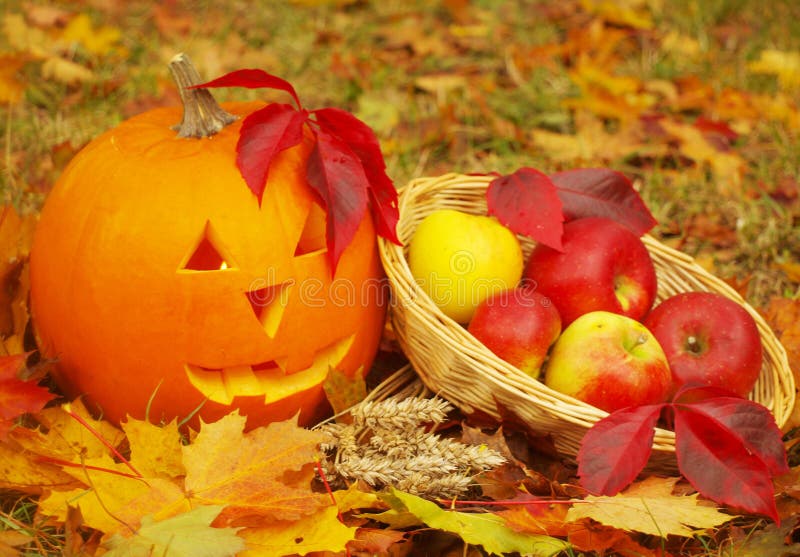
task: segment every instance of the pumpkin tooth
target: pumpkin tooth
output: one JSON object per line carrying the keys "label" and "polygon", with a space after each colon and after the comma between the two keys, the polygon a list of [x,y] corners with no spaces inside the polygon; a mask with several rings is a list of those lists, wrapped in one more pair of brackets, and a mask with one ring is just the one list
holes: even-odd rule
{"label": "pumpkin tooth", "polygon": [[185,365],[186,374],[190,382],[194,387],[207,396],[209,400],[223,404],[228,405],[232,404],[233,396],[229,394],[223,379],[223,377],[219,370],[213,370],[190,364]]}
{"label": "pumpkin tooth", "polygon": [[231,404],[234,398],[240,396],[265,396],[265,404],[281,400],[295,393],[320,384],[326,377],[331,367],[337,367],[348,352],[355,339],[355,335],[351,335],[341,340],[333,343],[317,352],[313,364],[307,368],[292,374],[286,374],[280,361],[275,360],[276,365],[271,367],[264,364],[232,366],[220,369],[211,369],[187,363],[185,367],[189,381],[212,401],[227,405]]}
{"label": "pumpkin tooth", "polygon": [[225,368],[220,372],[227,396],[232,400],[235,396],[255,396],[263,394],[263,389],[253,369],[248,365],[242,365]]}
{"label": "pumpkin tooth", "polygon": [[320,384],[326,377],[331,367],[337,366],[348,352],[356,336],[351,335],[330,345],[317,353],[311,366],[295,373],[285,374],[281,367],[281,362],[276,360],[279,367],[278,369],[261,372],[255,371],[261,384],[265,398],[265,403],[270,403],[285,398],[298,391]]}

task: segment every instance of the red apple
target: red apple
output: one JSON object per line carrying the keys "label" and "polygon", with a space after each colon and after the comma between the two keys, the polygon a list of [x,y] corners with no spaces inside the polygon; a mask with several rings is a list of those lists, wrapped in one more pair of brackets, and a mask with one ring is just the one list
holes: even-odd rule
{"label": "red apple", "polygon": [[537,244],[530,255],[523,277],[526,282],[551,300],[559,311],[564,328],[586,312],[602,310],[627,316],[640,321],[651,308],[656,296],[656,274],[650,254],[638,235],[623,225],[611,219],[598,217],[588,217],[567,222],[564,226],[562,252],[543,244]]}
{"label": "red apple", "polygon": [[552,348],[545,369],[544,383],[553,390],[569,395],[608,412],[631,406],[660,403],[667,400],[673,382],[665,353],[652,333],[640,322],[619,314],[603,311],[594,311],[582,315],[566,327]]}
{"label": "red apple", "polygon": [[708,292],[686,292],[669,297],[656,306],[645,320],[645,324],[658,339],[664,350],[671,368],[675,391],[683,384],[707,385],[726,389],[744,397],[751,391],[761,371],[763,350],[760,335],[754,319],[740,304],[720,294]]}
{"label": "red apple", "polygon": [[479,304],[468,326],[468,330],[490,350],[499,357],[535,378],[539,376],[540,369],[550,347],[561,332],[561,321],[559,313],[548,299],[541,294],[526,288],[516,288],[493,294]]}

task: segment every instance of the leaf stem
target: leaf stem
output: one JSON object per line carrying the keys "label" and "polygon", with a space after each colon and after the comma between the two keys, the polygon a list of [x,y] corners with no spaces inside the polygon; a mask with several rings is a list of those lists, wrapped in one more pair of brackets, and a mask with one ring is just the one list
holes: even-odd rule
{"label": "leaf stem", "polygon": [[235,116],[222,109],[208,90],[203,88],[193,89],[192,87],[202,83],[199,74],[186,54],[180,52],[169,62],[169,69],[178,88],[184,109],[182,122],[172,128],[178,130],[178,136],[200,138],[209,137],[217,133],[229,124],[236,120]]}

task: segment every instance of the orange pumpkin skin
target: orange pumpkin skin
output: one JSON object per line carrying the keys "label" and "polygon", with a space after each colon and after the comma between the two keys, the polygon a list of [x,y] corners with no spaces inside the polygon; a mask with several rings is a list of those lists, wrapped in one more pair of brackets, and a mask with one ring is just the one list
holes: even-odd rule
{"label": "orange pumpkin skin", "polygon": [[371,216],[364,218],[332,277],[324,247],[325,217],[303,177],[312,139],[281,153],[273,162],[261,206],[244,182],[235,163],[235,148],[242,119],[264,103],[231,103],[223,106],[240,119],[208,139],[180,139],[170,127],[181,120],[181,108],[156,109],[130,119],[92,141],[69,164],[47,198],[35,235],[30,264],[32,318],[42,355],[56,360],[54,378],[68,396],[82,396],[91,407],[115,423],[129,416],[157,421],[186,418],[199,406],[198,416],[208,423],[236,409],[248,416],[248,427],[291,417],[299,411],[301,424],[313,423],[329,411],[321,384],[332,367],[353,377],[369,369],[380,341],[385,314],[384,283]]}

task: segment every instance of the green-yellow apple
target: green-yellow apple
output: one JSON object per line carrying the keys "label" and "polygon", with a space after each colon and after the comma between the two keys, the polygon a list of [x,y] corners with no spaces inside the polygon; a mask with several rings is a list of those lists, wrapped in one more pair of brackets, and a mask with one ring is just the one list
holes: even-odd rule
{"label": "green-yellow apple", "polygon": [[552,389],[579,399],[605,411],[611,412],[626,407],[665,402],[670,394],[672,379],[666,355],[653,334],[640,322],[619,314],[603,311],[593,311],[579,317],[566,327],[552,348],[545,370],[544,383]]}
{"label": "green-yellow apple", "polygon": [[644,322],[656,337],[664,350],[671,368],[675,390],[686,384],[704,385],[723,388],[744,397],[751,391],[761,371],[763,350],[759,331],[753,317],[738,303],[720,294],[700,291],[677,294],[665,299],[652,310]]}
{"label": "green-yellow apple", "polygon": [[461,324],[468,324],[478,304],[493,293],[514,288],[520,280],[524,263],[520,243],[514,234],[493,217],[466,213],[449,209],[442,209],[431,213],[419,223],[409,243],[408,262],[412,274],[421,287],[444,313]]}
{"label": "green-yellow apple", "polygon": [[524,287],[495,293],[479,304],[467,329],[490,350],[499,357],[535,378],[539,377],[540,369],[550,348],[561,332],[561,322],[559,313],[548,299],[539,293]]}
{"label": "green-yellow apple", "polygon": [[641,320],[651,308],[655,299],[657,282],[654,266],[649,253],[639,236],[623,225],[611,219],[599,217],[588,217],[566,222],[562,238],[563,252],[542,244],[537,244],[529,257],[524,274],[524,279],[535,284],[538,291],[550,298],[561,314],[563,326],[567,326],[579,316],[592,311],[603,310],[628,316],[636,320]]}

